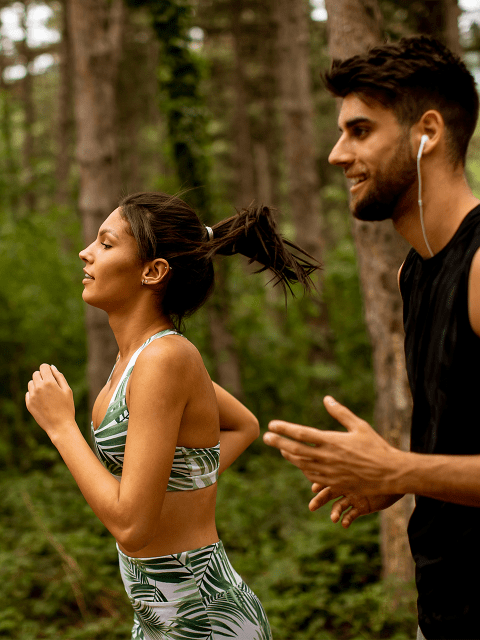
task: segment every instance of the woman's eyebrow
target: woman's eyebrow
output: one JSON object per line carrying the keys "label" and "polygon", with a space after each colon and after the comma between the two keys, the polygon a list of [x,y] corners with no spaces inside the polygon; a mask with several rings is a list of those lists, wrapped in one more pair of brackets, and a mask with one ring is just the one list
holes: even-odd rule
{"label": "woman's eyebrow", "polygon": [[117,232],[110,228],[104,228],[99,230],[99,236],[102,236],[108,233],[109,233],[118,239],[119,239]]}

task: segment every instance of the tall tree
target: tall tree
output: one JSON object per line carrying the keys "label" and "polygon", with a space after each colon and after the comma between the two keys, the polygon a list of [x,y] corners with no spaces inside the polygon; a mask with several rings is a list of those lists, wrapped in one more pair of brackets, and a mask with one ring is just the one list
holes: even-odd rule
{"label": "tall tree", "polygon": [[21,27],[23,34],[23,38],[18,44],[18,48],[21,59],[25,69],[25,75],[22,81],[22,99],[24,114],[23,170],[24,178],[24,199],[26,208],[29,213],[35,210],[36,206],[36,197],[34,185],[34,168],[36,156],[34,129],[35,121],[35,108],[33,92],[33,86],[32,63],[37,54],[28,46],[28,32],[27,27],[28,15],[31,4],[31,0],[25,0],[22,4]]}
{"label": "tall tree", "polygon": [[[75,73],[75,109],[77,133],[77,158],[80,174],[79,207],[83,224],[85,242],[90,243],[96,236],[100,224],[116,206],[120,193],[118,162],[118,148],[116,130],[116,86],[121,53],[124,12],[123,0],[68,0]],[[87,305],[86,318],[88,342],[88,374],[90,389],[90,404],[104,385],[113,363],[117,347],[105,313]]]}
{"label": "tall tree", "polygon": [[[382,435],[393,445],[403,449],[408,448],[410,427],[411,401],[404,362],[402,305],[397,283],[397,271],[405,258],[408,248],[407,243],[394,230],[390,221],[370,223],[354,220],[353,227],[364,297],[366,321],[371,337],[376,385],[375,424]],[[344,59],[364,51],[370,46],[382,41],[382,19],[377,0],[325,0],[328,17],[330,55],[334,59]],[[412,497],[406,497],[381,514],[381,546],[384,577],[395,576],[409,581],[413,576],[413,566],[406,534],[408,521],[412,508]]]}
{"label": "tall tree", "polygon": [[234,67],[235,111],[234,115],[235,125],[236,160],[238,180],[238,187],[235,201],[237,205],[247,204],[255,199],[255,188],[254,165],[252,161],[253,148],[251,130],[248,114],[248,99],[245,75],[245,59],[244,30],[242,26],[242,14],[245,8],[244,0],[231,0],[230,9],[234,56]]}
{"label": "tall tree", "polygon": [[427,34],[439,38],[446,45],[456,53],[461,54],[461,48],[459,40],[459,34],[458,19],[461,12],[458,4],[458,0],[423,0],[423,2],[410,2],[410,11],[414,24],[414,30],[420,33]]}
{"label": "tall tree", "polygon": [[58,145],[56,171],[56,179],[57,201],[59,205],[66,206],[70,196],[68,185],[72,160],[72,146],[74,130],[73,103],[73,67],[72,50],[69,25],[69,17],[70,5],[68,0],[61,0],[61,35],[59,59],[58,117],[57,136]]}
{"label": "tall tree", "polygon": [[280,93],[280,108],[282,119],[290,204],[295,225],[297,242],[319,261],[322,255],[321,208],[318,177],[316,167],[313,103],[311,89],[309,53],[308,3],[304,0],[274,0],[272,5],[274,18],[276,23],[278,62],[277,70]]}
{"label": "tall tree", "polygon": [[[181,188],[192,189],[185,195],[189,202],[205,221],[211,220],[214,197],[212,192],[208,152],[207,119],[204,100],[200,87],[202,72],[200,63],[191,50],[192,5],[187,0],[129,0],[130,6],[142,6],[149,9],[152,19],[152,25],[160,43],[162,72],[161,90],[163,94],[163,108],[166,113],[168,135]],[[211,334],[210,344],[214,354],[217,382],[238,397],[242,397],[240,366],[234,340],[228,326],[230,298],[227,288],[226,265],[222,262],[217,267],[217,293],[208,306]]]}

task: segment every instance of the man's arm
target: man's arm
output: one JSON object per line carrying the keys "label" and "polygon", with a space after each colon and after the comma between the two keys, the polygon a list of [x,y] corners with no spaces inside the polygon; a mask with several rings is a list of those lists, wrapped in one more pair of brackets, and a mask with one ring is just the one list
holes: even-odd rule
{"label": "man's arm", "polygon": [[470,323],[474,332],[480,337],[480,249],[478,249],[472,261],[469,277],[468,305],[469,317]]}
{"label": "man's arm", "polygon": [[274,420],[269,425],[270,431],[264,435],[264,442],[281,450],[283,456],[301,469],[308,479],[324,487],[330,487],[336,495],[360,494],[364,496],[415,494],[470,506],[480,507],[480,455],[458,456],[423,454],[401,451],[391,446],[364,421],[327,395],[324,404],[331,416],[347,428],[347,432],[324,431]]}

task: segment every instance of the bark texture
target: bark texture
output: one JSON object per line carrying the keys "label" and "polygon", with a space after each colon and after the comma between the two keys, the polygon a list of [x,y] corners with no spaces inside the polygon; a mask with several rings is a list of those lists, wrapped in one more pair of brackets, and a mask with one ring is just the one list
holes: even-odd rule
{"label": "bark texture", "polygon": [[34,167],[36,159],[34,128],[36,119],[33,90],[32,64],[36,55],[34,51],[28,46],[27,35],[27,22],[29,9],[32,3],[28,0],[23,3],[23,11],[21,15],[21,26],[23,33],[23,39],[19,41],[17,46],[24,65],[26,72],[21,84],[21,92],[24,114],[23,170],[24,179],[23,183],[25,207],[28,213],[35,211],[36,207],[36,197],[34,181]]}
{"label": "bark texture", "polygon": [[289,196],[296,233],[296,242],[320,261],[322,255],[321,210],[318,175],[316,169],[315,140],[309,57],[309,49],[308,6],[306,0],[273,0],[273,14],[276,25],[278,60],[277,64],[280,95],[280,107],[283,127],[287,177],[289,185]]}
{"label": "bark texture", "polygon": [[[411,409],[411,397],[406,374],[403,343],[404,339],[401,297],[397,286],[397,272],[405,257],[409,247],[404,239],[395,232],[390,221],[370,223],[354,220],[353,229],[359,262],[360,274],[364,295],[366,321],[372,342],[376,389],[375,422],[378,430],[387,441],[400,449],[408,449],[409,444]],[[369,47],[382,41],[381,15],[377,0],[325,0],[328,15],[330,57],[336,59],[343,59],[364,51]],[[394,576],[402,580],[410,580],[413,576],[413,565],[406,533],[408,521],[413,505],[412,496],[407,496],[381,514],[381,546],[384,577]]]}
{"label": "bark texture", "polygon": [[458,4],[458,0],[423,0],[423,3],[417,3],[413,5],[413,11],[416,23],[417,32],[430,35],[441,40],[447,46],[458,55],[462,55],[462,51],[459,40],[459,34],[458,19],[461,12]]}
{"label": "bark texture", "polygon": [[73,62],[69,23],[69,15],[70,5],[68,0],[62,0],[61,5],[62,9],[61,38],[59,57],[59,73],[60,79],[58,97],[58,126],[57,130],[58,140],[58,149],[56,163],[57,201],[60,206],[67,206],[70,194],[69,185],[69,179],[72,160],[72,143],[74,135],[73,100]]}
{"label": "bark texture", "polygon": [[[82,217],[85,243],[90,243],[96,236],[100,224],[116,206],[120,193],[117,134],[115,125],[116,119],[116,90],[118,70],[121,53],[123,16],[124,9],[123,0],[68,0],[69,15],[75,72],[75,112],[77,131],[77,143],[76,152],[80,174],[79,209]],[[86,314],[89,359],[88,372],[91,405],[106,381],[114,361],[117,347],[105,313],[87,305]]]}
{"label": "bark texture", "polygon": [[255,199],[255,187],[254,164],[252,160],[252,138],[248,112],[248,100],[245,75],[245,54],[244,37],[241,21],[244,4],[243,0],[231,0],[231,30],[233,38],[233,44],[235,71],[234,76],[235,103],[234,118],[234,126],[236,147],[235,162],[237,169],[237,182],[238,186],[235,201],[237,207],[247,206]]}

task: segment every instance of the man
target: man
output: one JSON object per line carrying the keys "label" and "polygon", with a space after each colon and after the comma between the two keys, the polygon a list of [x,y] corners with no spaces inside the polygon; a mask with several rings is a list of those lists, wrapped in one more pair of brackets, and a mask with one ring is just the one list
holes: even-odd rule
{"label": "man", "polygon": [[343,100],[338,122],[341,135],[328,160],[343,169],[350,182],[351,210],[358,219],[372,221],[391,218],[397,231],[413,246],[399,272],[399,284],[404,303],[406,365],[414,402],[410,453],[391,448],[368,424],[328,396],[323,400],[328,412],[347,428],[347,432],[329,432],[273,420],[264,442],[280,449],[283,455],[301,469],[318,493],[310,504],[311,511],[338,497],[330,517],[347,527],[359,516],[386,508],[408,492],[416,495],[416,506],[407,529],[416,566],[419,621],[418,639],[480,639],[480,356],[480,205],[465,181],[464,168],[466,151],[478,117],[478,98],[472,76],[461,61],[436,40],[420,36],[374,48],[366,54],[335,63],[325,77],[328,89]]}

